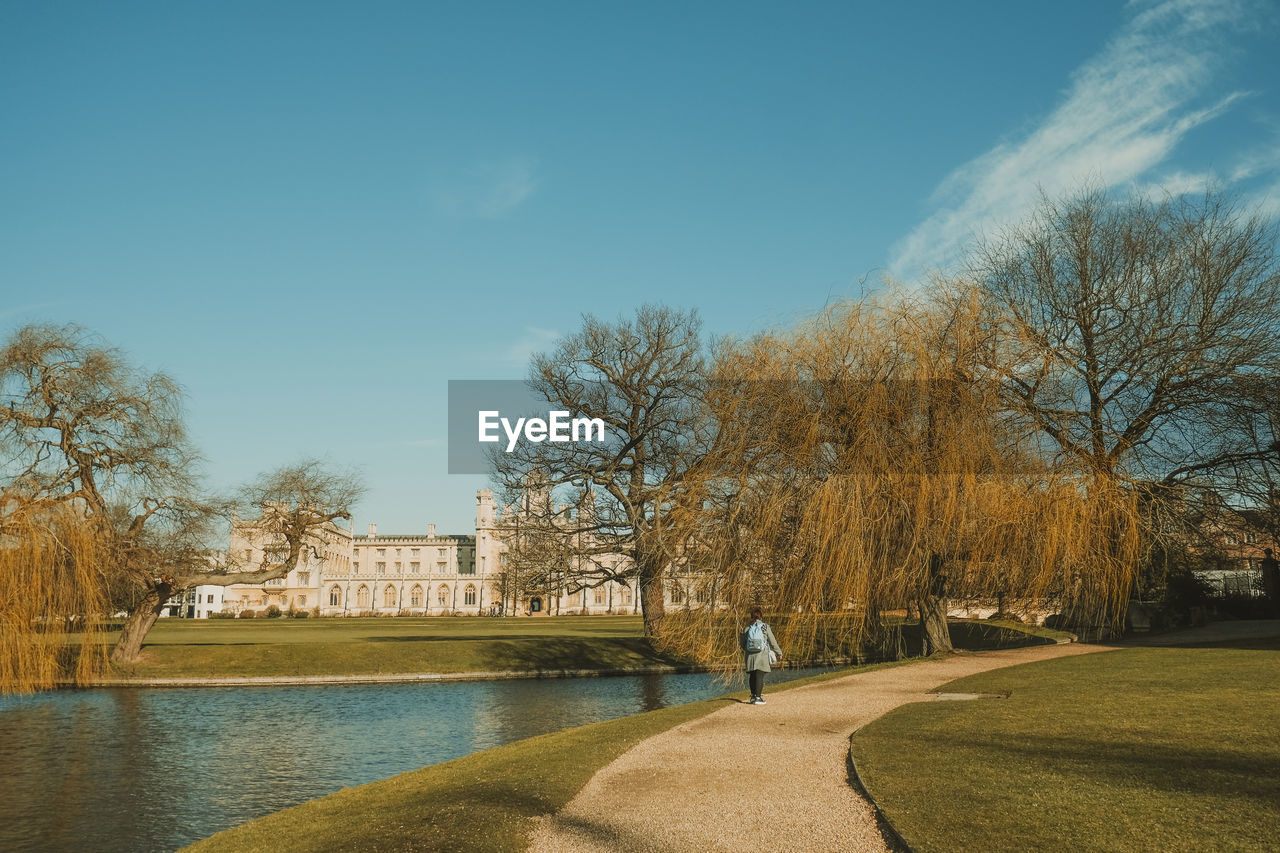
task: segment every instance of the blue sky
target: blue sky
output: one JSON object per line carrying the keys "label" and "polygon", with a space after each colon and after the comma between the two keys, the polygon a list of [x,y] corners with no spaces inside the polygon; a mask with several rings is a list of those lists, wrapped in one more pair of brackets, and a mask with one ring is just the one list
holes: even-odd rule
{"label": "blue sky", "polygon": [[223,489],[306,454],[362,470],[371,491],[356,513],[357,529],[471,531],[477,477],[446,475],[445,394],[448,379],[521,378],[530,353],[575,329],[583,312],[612,318],[650,300],[701,311],[709,335],[743,334],[791,322],[887,277],[914,283],[953,265],[973,236],[1022,218],[1040,190],[1058,194],[1086,182],[1195,192],[1212,181],[1273,216],[1280,213],[1280,5],[1262,0],[1137,2],[695,3],[193,3],[24,3],[0,1],[0,332],[31,322],[75,322],[99,332],[145,368],[171,373],[187,390],[188,420],[212,486]]}

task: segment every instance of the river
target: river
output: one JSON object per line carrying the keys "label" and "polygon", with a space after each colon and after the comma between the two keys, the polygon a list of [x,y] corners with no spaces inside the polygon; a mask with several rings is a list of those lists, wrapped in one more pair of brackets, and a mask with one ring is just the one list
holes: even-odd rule
{"label": "river", "polygon": [[[245,821],[332,792],[535,735],[720,695],[737,687],[703,674],[413,684],[163,689],[137,688],[66,690],[0,700],[0,851],[94,850],[101,853],[169,851]],[[822,670],[775,671],[769,683],[804,677]]]}

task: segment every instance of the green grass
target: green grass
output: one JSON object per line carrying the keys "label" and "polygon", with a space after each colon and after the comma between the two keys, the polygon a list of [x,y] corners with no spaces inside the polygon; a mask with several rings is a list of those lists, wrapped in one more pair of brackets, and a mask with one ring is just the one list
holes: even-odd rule
{"label": "green grass", "polygon": [[[535,818],[562,809],[597,771],[641,740],[725,706],[724,697],[645,713],[535,737],[329,795],[226,830],[185,849],[198,853],[242,853],[288,851],[524,851]],[[773,693],[871,668],[900,665],[892,662],[831,673],[774,686]],[[743,692],[730,695],[740,699],[748,695]]]}
{"label": "green grass", "polygon": [[[165,619],[158,622],[147,637],[140,664],[113,668],[113,676],[129,678],[175,678],[362,675],[410,673],[448,673],[513,670],[530,672],[581,669],[611,670],[681,663],[656,652],[644,638],[640,616],[540,617],[536,618],[447,618],[443,617],[214,620]],[[958,621],[952,624],[953,639],[959,648],[982,649],[1051,641],[1045,637],[1066,635],[1027,626]],[[905,626],[908,653],[919,653],[918,626]],[[106,641],[114,642],[116,634],[107,634]]]}
{"label": "green grass", "polygon": [[441,673],[506,670],[615,669],[674,663],[655,652],[643,638],[641,619],[635,616],[512,618],[355,618],[337,619],[161,620],[148,635],[140,664],[114,669],[118,677],[177,677],[355,675],[426,672]]}
{"label": "green grass", "polygon": [[850,752],[870,793],[908,843],[917,851],[1113,850],[1118,851],[1275,850],[1280,834],[1280,640],[1270,639],[1217,647],[1145,648],[1100,653],[1002,669],[952,682],[944,691],[1010,694],[1004,699],[906,705],[865,727],[854,736]]}

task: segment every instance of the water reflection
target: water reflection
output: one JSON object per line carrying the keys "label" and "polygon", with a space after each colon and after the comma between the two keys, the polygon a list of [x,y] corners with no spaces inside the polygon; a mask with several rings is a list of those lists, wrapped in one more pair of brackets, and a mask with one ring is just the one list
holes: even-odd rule
{"label": "water reflection", "polygon": [[[0,700],[0,850],[164,851],[172,849],[250,819],[331,792],[534,735],[718,695],[737,688],[706,674],[428,684],[164,690],[149,689],[68,691]],[[775,672],[774,682],[811,674],[817,670]]]}

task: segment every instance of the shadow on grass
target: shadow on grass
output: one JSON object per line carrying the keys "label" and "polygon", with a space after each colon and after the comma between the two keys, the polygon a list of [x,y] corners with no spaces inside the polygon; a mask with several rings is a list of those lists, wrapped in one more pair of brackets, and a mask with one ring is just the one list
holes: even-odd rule
{"label": "shadow on grass", "polygon": [[654,651],[647,641],[639,638],[613,639],[538,638],[530,641],[514,642],[506,640],[488,643],[480,658],[493,669],[514,668],[533,671],[552,671],[586,669],[614,669],[648,665],[680,666],[684,662],[663,656]]}
{"label": "shadow on grass", "polygon": [[1208,796],[1227,796],[1249,801],[1254,805],[1272,809],[1280,799],[1280,757],[1186,744],[1176,748],[1144,740],[1116,742],[1097,739],[1024,733],[1015,736],[965,736],[953,730],[941,736],[918,732],[912,737],[923,748],[931,747],[939,752],[975,749],[995,758],[997,766],[1005,761],[1053,768],[1056,773],[1077,778],[1079,786],[1131,789],[1134,784],[1179,795]]}

